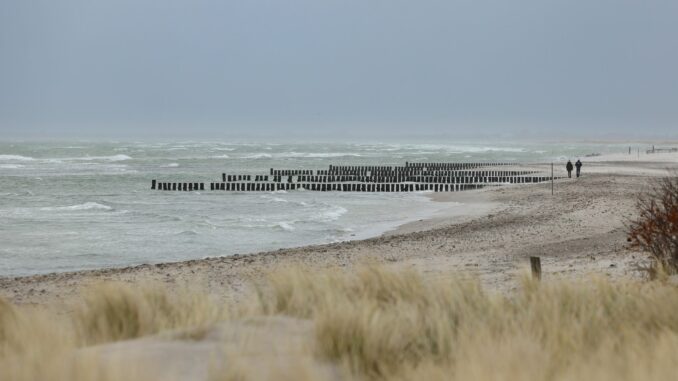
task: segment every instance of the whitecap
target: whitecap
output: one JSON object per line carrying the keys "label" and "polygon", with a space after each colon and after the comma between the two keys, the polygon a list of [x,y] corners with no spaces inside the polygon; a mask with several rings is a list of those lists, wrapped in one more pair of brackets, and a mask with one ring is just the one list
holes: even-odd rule
{"label": "whitecap", "polygon": [[295,222],[286,222],[282,221],[277,224],[277,226],[286,231],[293,231],[296,229],[291,225]]}
{"label": "whitecap", "polygon": [[179,164],[177,163],[171,163],[164,165],[161,167],[166,168],[174,168],[179,167]]}
{"label": "whitecap", "polygon": [[272,156],[271,154],[263,153],[259,153],[257,154],[246,155],[241,158],[248,159],[255,159],[268,158],[272,158]]}
{"label": "whitecap", "polygon": [[0,169],[17,169],[25,167],[23,165],[15,164],[0,164]]}
{"label": "whitecap", "polygon": [[318,215],[319,219],[325,221],[334,221],[338,219],[348,211],[346,208],[340,206],[336,206],[328,210],[323,212]]}
{"label": "whitecap", "polygon": [[285,199],[279,197],[264,195],[259,197],[261,197],[261,198],[269,201],[270,202],[288,203],[289,201]]}
{"label": "whitecap", "polygon": [[61,163],[65,161],[108,161],[112,162],[123,161],[133,159],[129,155],[119,154],[118,155],[108,156],[87,156],[83,157],[61,158],[53,158],[43,159],[48,162],[53,163]]}
{"label": "whitecap", "polygon": [[225,154],[221,155],[213,156],[210,158],[217,159],[224,159],[229,158],[229,156]]}
{"label": "whitecap", "polygon": [[40,208],[40,210],[47,211],[69,211],[92,210],[112,210],[112,207],[94,202],[86,202],[86,203],[75,205],[70,206],[54,207],[46,207]]}
{"label": "whitecap", "polygon": [[35,158],[18,155],[0,155],[0,160],[7,161],[32,161],[36,159],[33,159]]}
{"label": "whitecap", "polygon": [[95,160],[114,161],[122,161],[129,160],[133,159],[130,156],[122,154],[117,154],[119,155],[107,156],[89,157],[78,159],[81,160]]}
{"label": "whitecap", "polygon": [[275,154],[275,157],[284,158],[327,158],[350,157],[360,157],[363,155],[355,153],[337,152],[321,153],[311,152],[307,153],[291,152],[284,152],[286,153]]}

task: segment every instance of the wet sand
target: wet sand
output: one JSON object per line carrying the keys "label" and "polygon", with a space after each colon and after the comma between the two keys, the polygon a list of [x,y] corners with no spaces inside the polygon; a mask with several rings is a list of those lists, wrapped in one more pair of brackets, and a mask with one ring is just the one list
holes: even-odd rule
{"label": "wet sand", "polygon": [[245,294],[249,283],[275,267],[300,264],[318,268],[334,267],[349,268],[359,263],[374,262],[402,268],[413,267],[432,277],[456,272],[478,276],[486,286],[499,291],[509,291],[518,285],[520,272],[526,270],[529,256],[541,256],[545,280],[563,277],[582,277],[591,274],[613,277],[638,277],[643,275],[637,268],[646,263],[646,256],[626,249],[625,233],[627,221],[635,216],[635,198],[653,179],[678,169],[678,154],[643,155],[643,160],[622,160],[615,158],[596,157],[584,162],[583,177],[578,179],[563,179],[555,181],[555,194],[551,195],[551,183],[502,186],[467,192],[430,194],[435,202],[455,202],[431,218],[406,224],[379,237],[363,240],[279,250],[254,254],[133,267],[18,277],[0,278],[0,295],[16,303],[71,303],[82,288],[94,282],[117,281],[134,283],[159,282],[173,287],[187,285],[206,288],[209,292],[225,299],[236,299]]}

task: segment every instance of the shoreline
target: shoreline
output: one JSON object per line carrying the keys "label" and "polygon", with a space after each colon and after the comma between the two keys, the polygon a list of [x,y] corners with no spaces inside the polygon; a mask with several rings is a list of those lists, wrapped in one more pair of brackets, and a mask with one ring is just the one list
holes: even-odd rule
{"label": "shoreline", "polygon": [[400,268],[415,268],[431,276],[444,271],[464,272],[478,277],[486,286],[499,291],[509,291],[517,286],[517,275],[526,268],[528,256],[541,255],[545,278],[580,277],[593,273],[610,277],[641,276],[636,267],[646,259],[642,254],[630,252],[625,246],[625,221],[634,215],[635,195],[646,187],[649,179],[667,173],[667,167],[678,168],[678,155],[666,155],[664,161],[641,161],[637,163],[613,161],[593,161],[586,163],[581,179],[564,179],[556,182],[555,196],[551,196],[551,183],[500,186],[469,192],[427,194],[435,202],[461,202],[463,207],[455,210],[457,203],[426,219],[410,222],[372,238],[282,249],[257,253],[175,262],[17,277],[0,277],[0,295],[15,303],[72,302],[82,288],[99,281],[142,282],[161,282],[171,288],[183,285],[201,285],[217,297],[232,300],[245,294],[250,281],[281,265],[301,265],[313,268],[349,267],[366,262],[376,262]]}
{"label": "shoreline", "polygon": [[154,262],[124,264],[99,267],[57,270],[33,273],[5,274],[0,274],[0,280],[47,276],[63,274],[111,271],[123,271],[147,266],[168,265],[203,260],[256,255],[288,250],[350,242],[357,242],[381,237],[431,229],[453,223],[465,221],[475,216],[479,216],[483,214],[470,206],[488,209],[483,204],[485,199],[474,195],[485,190],[473,190],[469,191],[444,193],[427,191],[413,192],[409,195],[422,199],[430,209],[418,215],[391,221],[375,222],[373,227],[360,229],[357,225],[354,233],[342,240],[302,243],[298,245],[284,246],[253,251],[211,256]]}
{"label": "shoreline", "polygon": [[[430,216],[412,221],[402,222],[393,227],[379,229],[380,233],[366,235],[362,237],[349,239],[342,241],[277,248],[277,249],[202,258],[154,263],[146,263],[115,267],[105,267],[90,269],[55,271],[37,274],[23,275],[0,275],[0,286],[5,281],[15,281],[25,279],[48,279],[56,277],[74,275],[102,275],[139,270],[156,267],[161,268],[170,267],[175,265],[190,264],[205,261],[218,261],[228,259],[236,260],[254,256],[261,256],[276,255],[282,252],[309,249],[321,249],[325,247],[333,247],[338,245],[359,243],[387,237],[416,233],[439,228],[449,225],[465,222],[473,218],[488,214],[495,208],[497,203],[491,202],[484,202],[485,197],[477,196],[488,189],[449,193],[436,193],[420,192],[432,202],[451,205],[435,210]],[[468,204],[461,204],[462,200],[465,202],[472,201]],[[479,206],[486,209],[472,209]],[[451,218],[459,218],[452,221],[448,220]],[[0,297],[2,288],[0,287]]]}

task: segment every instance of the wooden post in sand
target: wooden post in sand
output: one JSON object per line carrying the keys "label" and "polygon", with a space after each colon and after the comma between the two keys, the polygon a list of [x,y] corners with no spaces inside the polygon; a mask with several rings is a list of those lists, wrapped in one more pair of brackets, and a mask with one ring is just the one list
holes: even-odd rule
{"label": "wooden post in sand", "polygon": [[551,178],[552,192],[552,196],[554,193],[554,180],[553,167],[554,165],[552,161],[551,166]]}
{"label": "wooden post in sand", "polygon": [[531,270],[532,276],[534,279],[541,280],[541,270],[540,257],[530,257]]}

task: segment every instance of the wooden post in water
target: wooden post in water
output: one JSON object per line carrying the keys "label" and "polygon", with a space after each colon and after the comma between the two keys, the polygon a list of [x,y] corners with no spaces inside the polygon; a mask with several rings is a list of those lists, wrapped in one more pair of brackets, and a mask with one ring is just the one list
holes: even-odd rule
{"label": "wooden post in water", "polygon": [[532,256],[533,257],[530,257],[531,270],[532,276],[534,279],[541,280],[541,268],[540,257],[536,257]]}

